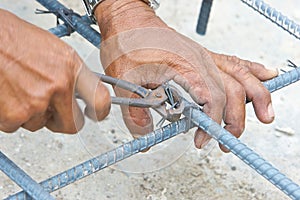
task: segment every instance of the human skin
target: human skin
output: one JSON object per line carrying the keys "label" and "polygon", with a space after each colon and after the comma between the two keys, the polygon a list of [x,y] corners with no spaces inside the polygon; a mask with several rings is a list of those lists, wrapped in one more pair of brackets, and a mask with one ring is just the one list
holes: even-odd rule
{"label": "human skin", "polygon": [[[167,26],[155,13],[150,7],[140,0],[106,0],[96,7],[95,13],[103,40],[101,47],[101,61],[106,73],[111,76],[120,78],[143,86],[152,89],[165,82],[173,80],[187,91],[196,103],[203,106],[203,111],[218,123],[224,122],[227,130],[237,137],[241,135],[245,127],[245,98],[252,101],[257,118],[264,123],[271,123],[274,119],[274,112],[272,106],[270,94],[261,82],[272,78],[278,75],[278,71],[267,69],[261,64],[240,59],[234,56],[223,55],[212,52]],[[134,137],[145,134],[153,130],[153,122],[149,109],[121,106],[122,112],[125,123]],[[195,146],[202,149],[211,138],[199,128],[195,134]],[[137,97],[131,93],[115,88],[115,94],[128,97]],[[221,146],[222,151],[227,152],[226,148]]]}
{"label": "human skin", "polygon": [[85,65],[75,51],[71,47],[55,36],[50,33],[22,20],[10,12],[0,9],[0,22],[1,26],[0,33],[0,89],[1,93],[0,98],[0,130],[6,132],[13,132],[22,127],[31,131],[35,131],[45,126],[52,131],[66,133],[76,133],[81,129],[84,123],[84,116],[77,103],[75,97],[76,91],[86,103],[85,114],[95,120],[101,120],[109,113],[110,107],[110,96],[108,90],[90,70]]}

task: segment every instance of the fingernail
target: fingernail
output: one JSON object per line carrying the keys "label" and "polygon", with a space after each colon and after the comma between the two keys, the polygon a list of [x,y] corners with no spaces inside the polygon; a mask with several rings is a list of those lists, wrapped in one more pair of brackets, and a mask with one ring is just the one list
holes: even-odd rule
{"label": "fingernail", "polygon": [[275,116],[272,104],[271,102],[268,106],[268,114],[270,118],[274,118]]}
{"label": "fingernail", "polygon": [[202,149],[209,143],[210,139],[210,138],[206,140],[202,143],[202,144],[200,148],[201,149]]}
{"label": "fingernail", "polygon": [[276,69],[272,68],[268,68],[268,70],[272,72],[276,75],[280,74],[279,73],[279,68],[274,68]]}

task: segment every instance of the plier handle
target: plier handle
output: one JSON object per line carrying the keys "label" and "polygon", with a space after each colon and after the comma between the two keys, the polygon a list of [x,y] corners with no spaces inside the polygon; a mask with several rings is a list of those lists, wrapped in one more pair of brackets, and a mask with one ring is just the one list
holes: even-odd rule
{"label": "plier handle", "polygon": [[184,105],[182,102],[182,98],[178,90],[174,87],[166,83],[153,90],[150,90],[141,86],[131,83],[127,81],[115,78],[101,74],[97,73],[97,74],[103,82],[107,83],[126,90],[136,94],[142,98],[135,98],[115,97],[111,97],[113,105],[114,104],[132,106],[134,107],[151,108],[157,112],[166,120],[173,122],[179,120],[184,110]]}

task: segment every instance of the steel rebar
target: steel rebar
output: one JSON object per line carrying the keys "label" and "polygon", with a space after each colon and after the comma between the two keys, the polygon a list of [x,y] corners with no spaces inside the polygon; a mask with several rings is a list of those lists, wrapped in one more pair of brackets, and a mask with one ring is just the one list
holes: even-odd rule
{"label": "steel rebar", "polygon": [[242,2],[246,4],[253,9],[258,12],[286,31],[298,39],[300,39],[300,27],[297,23],[290,19],[286,16],[281,13],[274,8],[267,4],[262,0],[241,0]]}
{"label": "steel rebar", "polygon": [[207,28],[209,18],[213,1],[214,0],[203,0],[201,6],[196,29],[196,32],[201,35],[205,35]]}
{"label": "steel rebar", "polygon": [[[70,19],[74,27],[74,31],[76,31],[88,41],[98,48],[99,48],[101,42],[101,38],[99,32],[98,32],[91,27],[91,23],[90,19],[86,16],[81,17],[76,14],[72,14]],[[55,0],[35,0],[38,2],[50,11],[67,10],[68,10],[64,5]],[[65,28],[67,28],[68,24],[64,24],[58,28],[54,28],[50,29],[53,33],[54,32],[58,35],[67,35],[69,31]],[[56,16],[60,18],[60,14]],[[55,14],[55,13],[56,12],[52,13]],[[65,26],[67,26],[66,27],[62,27]]]}
{"label": "steel rebar", "polygon": [[45,190],[42,186],[35,181],[20,168],[4,154],[0,151],[0,170],[4,172],[7,176],[22,188],[26,193],[24,191],[25,194],[30,196],[34,199],[39,200],[54,200],[54,198],[47,192]]}
{"label": "steel rebar", "polygon": [[[170,124],[162,128],[148,134],[137,139],[133,140],[118,147],[110,151],[100,155],[76,166],[59,174],[48,179],[40,183],[45,190],[49,192],[52,192],[70,184],[85,177],[125,159],[155,145],[173,137],[181,133],[188,131],[191,127],[189,126],[190,124],[186,118]],[[24,199],[28,200],[32,198],[22,191],[5,199],[7,200],[20,200]]]}
{"label": "steel rebar", "polygon": [[203,130],[238,157],[248,165],[282,191],[287,194],[290,198],[300,200],[300,187],[290,179],[288,178],[282,173],[259,155],[252,150],[235,137],[229,132],[223,128],[209,117],[203,112],[198,109],[187,109],[184,114],[186,117],[190,117],[189,119],[200,128]]}

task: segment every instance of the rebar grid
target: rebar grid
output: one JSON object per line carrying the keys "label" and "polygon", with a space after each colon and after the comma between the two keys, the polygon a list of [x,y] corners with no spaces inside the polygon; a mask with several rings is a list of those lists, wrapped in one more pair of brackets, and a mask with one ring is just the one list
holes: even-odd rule
{"label": "rebar grid", "polygon": [[[204,130],[220,143],[227,147],[232,152],[236,155],[248,165],[293,199],[300,199],[300,190],[298,185],[294,183],[265,160],[233,136],[192,104],[187,101],[187,108],[184,114],[187,117],[139,138],[118,147],[108,152],[91,159],[68,170],[50,178],[40,183],[47,192],[52,192],[68,185],[76,181],[118,162],[143,150],[151,147],[168,139],[186,131],[194,126],[198,126]],[[264,83],[265,87],[271,92],[276,91],[293,83],[300,80],[300,68],[296,68]],[[23,191],[20,192],[6,199],[8,200],[13,200],[32,199]]]}
{"label": "rebar grid", "polygon": [[[88,41],[98,48],[100,47],[101,39],[100,34],[94,29],[90,26],[92,23],[90,19],[86,16],[80,17],[78,14],[74,13],[75,14],[70,14],[70,22],[71,22],[74,29],[71,31],[75,31],[78,33]],[[54,11],[68,10],[70,10],[56,0],[35,0],[38,2],[50,11],[52,11],[57,17],[62,19],[60,15]],[[50,29],[49,31],[58,36],[65,36],[70,34],[69,25],[65,23],[57,27]]]}
{"label": "rebar grid", "polygon": [[[68,185],[72,183],[96,172],[127,158],[155,145],[160,143],[173,137],[181,133],[186,132],[190,129],[192,124],[188,122],[191,121],[185,118],[173,123],[172,123],[146,135],[139,138],[126,143],[112,150],[98,156],[76,166],[50,178],[40,183],[44,190],[48,192],[52,192]],[[7,198],[6,200],[20,200],[24,199],[28,200],[32,198],[23,191]]]}
{"label": "rebar grid", "polygon": [[[198,109],[191,108],[185,113],[188,119],[184,118],[165,127],[157,130],[141,138],[132,141],[104,154],[83,163],[42,182],[41,185],[46,188],[48,192],[59,189],[75,181],[85,177],[119,161],[137,153],[142,150],[150,147],[156,144],[187,130],[191,121],[201,128],[205,130],[219,142],[225,146],[246,163],[288,195],[293,199],[300,199],[300,193],[299,186],[286,177],[266,161],[233,136],[219,125]],[[299,39],[299,26],[260,0],[249,1],[241,0],[246,4],[255,9],[269,19]],[[280,76],[267,82],[263,84],[272,92],[299,80],[300,69],[295,69]],[[74,29],[79,32],[92,43],[99,48],[100,40],[100,34],[90,27],[90,23],[83,23],[78,16],[73,19],[77,24]],[[36,0],[50,10],[61,9],[64,6],[55,0]],[[57,28],[51,29],[53,33],[55,33],[60,36],[66,35],[66,25],[61,25]],[[23,191],[7,199],[32,199]],[[171,137],[160,137],[164,134]]]}

